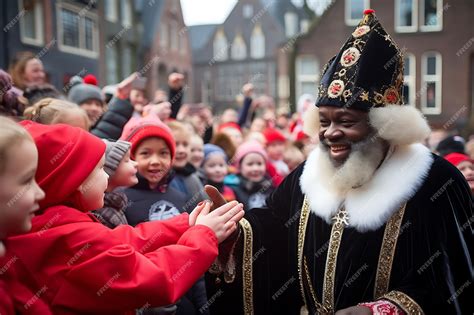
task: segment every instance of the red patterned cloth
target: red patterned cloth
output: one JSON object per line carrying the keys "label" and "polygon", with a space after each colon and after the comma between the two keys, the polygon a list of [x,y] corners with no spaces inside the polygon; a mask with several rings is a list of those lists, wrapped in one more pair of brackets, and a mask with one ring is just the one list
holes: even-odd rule
{"label": "red patterned cloth", "polygon": [[377,315],[407,315],[404,311],[399,308],[394,304],[386,300],[377,300],[379,301],[371,302],[360,303],[357,305],[362,306],[364,306],[370,308],[372,312],[372,314]]}

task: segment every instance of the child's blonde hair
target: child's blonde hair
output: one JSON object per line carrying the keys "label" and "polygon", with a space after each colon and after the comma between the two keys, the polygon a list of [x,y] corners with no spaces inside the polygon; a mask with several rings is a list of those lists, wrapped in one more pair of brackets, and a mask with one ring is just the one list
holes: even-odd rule
{"label": "child's blonde hair", "polygon": [[12,120],[5,117],[0,116],[0,175],[4,173],[7,163],[8,152],[14,144],[20,144],[24,140],[28,140],[34,143],[33,139],[27,131],[22,127],[16,123]]}
{"label": "child's blonde hair", "polygon": [[189,124],[184,123],[177,121],[170,121],[166,123],[171,130],[173,134],[176,132],[180,132],[185,134],[188,139],[192,136],[192,134],[190,130],[191,129]]}
{"label": "child's blonde hair", "polygon": [[44,98],[25,110],[24,115],[25,119],[31,120],[39,123],[49,125],[53,124],[64,123],[64,119],[66,114],[70,113],[75,112],[82,116],[88,129],[90,127],[90,123],[86,112],[81,108],[77,105],[69,101],[51,98]]}

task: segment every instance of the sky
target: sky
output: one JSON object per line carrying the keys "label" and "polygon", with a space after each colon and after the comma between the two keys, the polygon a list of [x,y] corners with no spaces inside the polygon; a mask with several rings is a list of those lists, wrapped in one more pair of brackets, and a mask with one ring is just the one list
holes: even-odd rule
{"label": "sky", "polygon": [[[237,2],[237,0],[181,0],[181,4],[183,12],[185,24],[187,25],[210,24],[219,24],[225,21],[226,18]],[[321,10],[326,7],[331,0],[308,0],[309,6],[316,10],[317,14]],[[304,0],[292,0],[293,3],[297,4],[301,4]],[[266,0],[270,2],[275,0]]]}
{"label": "sky", "polygon": [[181,0],[181,4],[183,12],[185,24],[187,25],[208,24],[219,24],[223,22],[237,2],[237,0]]}

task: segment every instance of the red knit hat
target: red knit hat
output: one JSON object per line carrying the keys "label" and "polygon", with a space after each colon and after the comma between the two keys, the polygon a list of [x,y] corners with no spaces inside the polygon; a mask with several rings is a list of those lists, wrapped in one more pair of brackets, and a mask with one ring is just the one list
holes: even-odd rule
{"label": "red knit hat", "polygon": [[466,161],[470,161],[470,157],[467,155],[459,153],[452,153],[445,156],[444,157],[445,159],[455,166],[459,165],[462,162]]}
{"label": "red knit hat", "polygon": [[218,131],[222,131],[224,129],[229,128],[233,128],[238,130],[241,131],[241,127],[235,122],[226,122],[228,123],[224,123],[220,125],[219,124]]}
{"label": "red knit hat", "polygon": [[43,209],[55,205],[60,205],[71,200],[73,194],[93,171],[104,155],[106,147],[105,143],[95,136],[83,130],[83,129],[62,124],[50,125],[44,125],[29,121],[22,121],[20,124],[29,132],[34,140],[38,150],[38,166],[36,174],[36,180],[47,196],[39,202],[40,208]]}
{"label": "red knit hat", "polygon": [[136,150],[141,142],[146,139],[151,137],[155,137],[163,139],[167,145],[170,150],[172,160],[174,159],[176,146],[172,133],[170,128],[157,118],[150,118],[139,118],[131,119],[124,127],[122,135],[120,139],[131,142],[132,146],[130,152],[132,158],[135,159],[134,155]]}
{"label": "red knit hat", "polygon": [[279,131],[273,128],[266,128],[263,133],[266,139],[268,145],[275,142],[279,141],[280,142],[286,142],[286,139],[284,135]]}

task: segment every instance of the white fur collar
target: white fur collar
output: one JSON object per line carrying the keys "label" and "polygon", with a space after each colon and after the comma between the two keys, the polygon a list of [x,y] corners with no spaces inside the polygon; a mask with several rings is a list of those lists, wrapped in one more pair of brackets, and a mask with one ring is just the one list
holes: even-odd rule
{"label": "white fur collar", "polygon": [[345,195],[330,191],[325,183],[330,179],[321,177],[318,167],[314,167],[318,161],[318,157],[321,153],[319,146],[311,152],[307,160],[300,178],[300,186],[302,191],[307,197],[311,211],[329,223],[340,206],[344,203],[349,216],[349,226],[354,228],[361,232],[379,229],[401,205],[412,197],[424,181],[433,161],[430,151],[424,146],[420,144],[394,146],[391,155],[387,157],[368,182],[362,186],[351,190]]}

